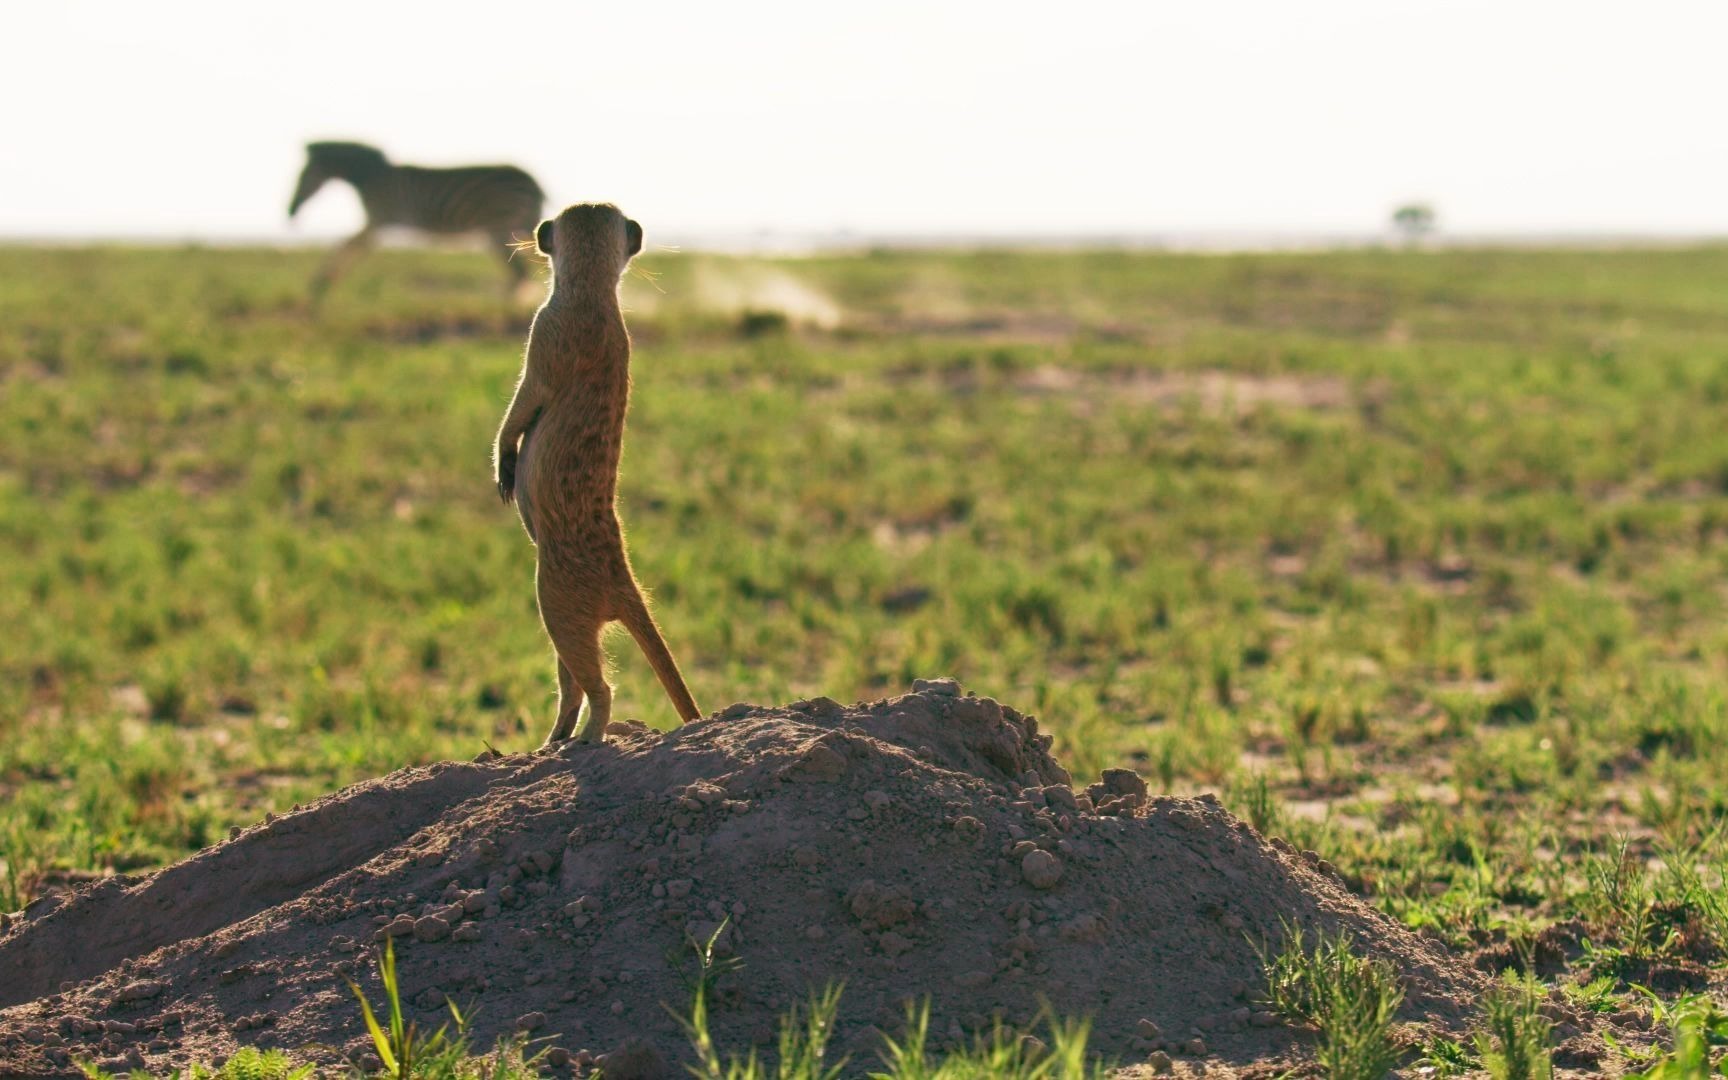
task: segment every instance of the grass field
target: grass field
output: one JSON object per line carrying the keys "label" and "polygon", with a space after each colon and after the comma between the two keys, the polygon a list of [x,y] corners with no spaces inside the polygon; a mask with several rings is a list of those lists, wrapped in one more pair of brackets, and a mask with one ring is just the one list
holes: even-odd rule
{"label": "grass field", "polygon": [[[625,288],[638,350],[621,510],[669,641],[704,709],[819,694],[850,700],[902,692],[913,676],[943,674],[1040,717],[1077,773],[1130,763],[1159,791],[1215,790],[1257,825],[1325,855],[1370,902],[1463,948],[1526,958],[1604,1011],[1645,983],[1667,996],[1724,986],[1728,708],[1728,249],[1649,252],[1376,252],[1265,256],[891,253],[778,261],[656,254]],[[535,746],[552,718],[552,662],[533,607],[531,545],[490,486],[489,441],[517,372],[527,313],[499,304],[496,269],[477,255],[389,252],[362,265],[315,320],[300,305],[315,255],[265,251],[0,249],[0,909],[83,873],[151,868],[264,815],[406,763]],[[674,715],[634,647],[616,638],[618,714],[668,726]]]}

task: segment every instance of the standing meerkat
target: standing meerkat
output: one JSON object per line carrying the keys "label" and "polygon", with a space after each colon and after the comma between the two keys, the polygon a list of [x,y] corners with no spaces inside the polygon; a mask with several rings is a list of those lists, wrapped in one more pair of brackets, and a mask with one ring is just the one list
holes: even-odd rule
{"label": "standing meerkat", "polygon": [[605,678],[601,634],[608,622],[621,621],[642,649],[682,720],[689,722],[701,714],[653,618],[630,567],[615,506],[618,467],[629,394],[630,341],[618,303],[618,283],[631,258],[642,249],[642,228],[609,203],[570,206],[535,230],[536,247],[553,264],[552,290],[532,322],[521,379],[497,436],[494,459],[497,489],[506,503],[514,501],[537,552],[537,595],[542,618],[557,654],[560,698],[548,745],[574,736],[578,741],[602,741],[611,710],[611,689]]}

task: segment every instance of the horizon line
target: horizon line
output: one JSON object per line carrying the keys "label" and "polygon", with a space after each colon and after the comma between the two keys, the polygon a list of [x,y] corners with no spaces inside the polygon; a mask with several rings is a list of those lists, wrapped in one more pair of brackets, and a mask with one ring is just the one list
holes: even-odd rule
{"label": "horizon line", "polygon": [[[863,254],[874,250],[1113,251],[1196,253],[1314,252],[1340,250],[1591,249],[1668,249],[1728,244],[1728,231],[1519,229],[1427,233],[1415,241],[1389,230],[1208,229],[1143,231],[942,231],[760,228],[674,232],[649,248],[656,254]],[[97,247],[317,250],[347,238],[348,233],[289,236],[239,233],[207,235],[173,232],[124,232],[118,233],[0,234],[0,247],[62,249]],[[380,247],[438,250],[480,250],[480,245],[455,237],[386,237]]]}

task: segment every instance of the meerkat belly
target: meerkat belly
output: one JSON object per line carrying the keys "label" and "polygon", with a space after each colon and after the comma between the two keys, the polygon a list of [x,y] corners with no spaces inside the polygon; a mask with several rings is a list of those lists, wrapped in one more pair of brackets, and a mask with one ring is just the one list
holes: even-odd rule
{"label": "meerkat belly", "polygon": [[539,545],[551,540],[581,546],[609,541],[618,531],[612,496],[617,460],[603,434],[572,430],[551,418],[541,418],[522,439],[517,466],[517,504],[530,537]]}

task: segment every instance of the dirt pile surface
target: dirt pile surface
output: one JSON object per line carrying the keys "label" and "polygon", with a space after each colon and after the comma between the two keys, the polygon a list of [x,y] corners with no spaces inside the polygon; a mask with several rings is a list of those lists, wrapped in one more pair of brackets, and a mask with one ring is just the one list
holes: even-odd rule
{"label": "dirt pile surface", "polygon": [[692,940],[711,938],[745,966],[718,981],[712,1028],[727,1049],[769,1044],[778,1014],[834,981],[845,981],[835,1045],[861,1067],[874,1064],[880,1029],[899,1034],[907,999],[930,999],[935,1034],[956,1041],[994,1022],[1029,1026],[1044,999],[1060,1014],[1092,1016],[1095,1049],[1127,1065],[1155,1051],[1231,1063],[1283,1056],[1297,1038],[1251,1002],[1260,974],[1253,942],[1279,937],[1280,920],[1352,934],[1364,950],[1391,960],[1409,981],[1408,1013],[1448,1026],[1460,1019],[1480,976],[1349,896],[1320,860],[1263,838],[1208,799],[1149,798],[1135,775],[1117,769],[1077,791],[1032,718],[934,679],[895,699],[848,707],[820,698],[773,709],[742,704],[668,734],[615,723],[608,745],[402,770],[263,823],[154,876],[112,879],[14,918],[0,945],[0,1074],[65,1075],[77,1059],[155,1069],[224,1058],[240,1045],[284,1046],[326,1063],[358,1059],[370,1049],[345,974],[379,997],[373,953],[392,937],[411,1017],[436,1027],[448,996],[473,1011],[476,1046],[519,1028],[557,1048],[550,1060],[572,1069],[635,1038],[644,1073],[681,1074]]}

